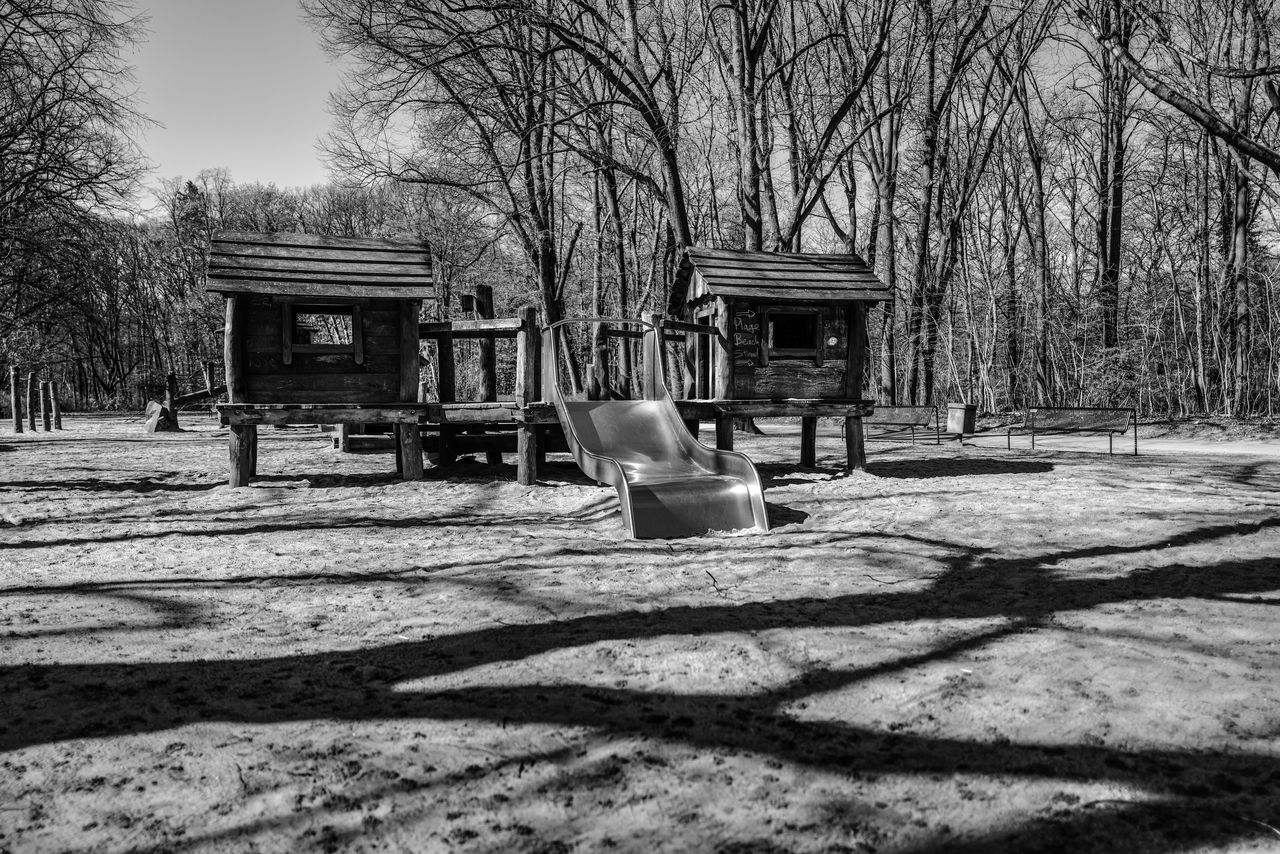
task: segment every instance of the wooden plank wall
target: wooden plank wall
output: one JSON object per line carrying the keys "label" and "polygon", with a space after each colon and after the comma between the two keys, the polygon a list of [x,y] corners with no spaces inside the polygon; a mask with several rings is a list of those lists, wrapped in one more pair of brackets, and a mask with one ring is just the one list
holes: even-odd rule
{"label": "wooden plank wall", "polygon": [[[269,296],[253,295],[238,298],[246,303],[242,339],[243,402],[284,403],[382,403],[413,399],[416,395],[416,310],[402,308],[402,302],[415,307],[416,301],[372,300],[362,304],[363,340],[363,364],[356,364],[354,353],[294,353],[290,364],[284,365],[280,307]],[[402,352],[401,341],[406,327],[413,332],[409,355]],[[410,366],[407,361],[412,357],[412,391],[407,399],[404,395]]]}
{"label": "wooden plank wall", "polygon": [[[767,345],[769,313],[788,312],[788,306],[775,303],[739,303],[739,317],[754,315],[757,323],[735,323],[735,345],[733,375],[733,397],[741,399],[766,398],[816,398],[837,399],[850,397],[846,382],[848,375],[849,313],[844,303],[820,307],[822,365],[815,365],[813,358],[773,357],[763,364],[758,352]],[[747,334],[758,336],[757,347],[743,346],[742,337]],[[837,343],[828,343],[832,337]]]}

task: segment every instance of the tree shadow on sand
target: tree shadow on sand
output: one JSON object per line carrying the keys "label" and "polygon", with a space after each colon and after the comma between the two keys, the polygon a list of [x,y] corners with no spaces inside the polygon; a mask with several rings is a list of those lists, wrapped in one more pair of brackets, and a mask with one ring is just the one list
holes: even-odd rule
{"label": "tree shadow on sand", "polygon": [[4,481],[3,485],[8,488],[35,491],[60,492],[66,490],[76,490],[92,492],[124,492],[147,493],[159,491],[172,492],[187,492],[208,491],[223,485],[221,481],[209,483],[173,482],[146,476],[140,478],[127,480],[107,480],[95,478],[87,478],[70,480]]}
{"label": "tree shadow on sand", "polygon": [[[1093,851],[1170,850],[1161,840],[1176,840],[1176,847],[1223,844],[1267,835],[1276,803],[1280,803],[1280,757],[1260,753],[975,740],[879,729],[835,720],[798,719],[790,711],[797,702],[980,649],[996,641],[1049,625],[1057,611],[1078,611],[1125,602],[1270,593],[1280,587],[1280,562],[1271,559],[1227,560],[1211,565],[1167,564],[1122,576],[1072,578],[1052,571],[1064,561],[1200,544],[1280,526],[1278,517],[1253,522],[1207,526],[1155,542],[1091,546],[1038,555],[992,559],[979,550],[955,546],[930,588],[602,613],[530,624],[505,625],[364,649],[258,659],[111,664],[20,665],[0,667],[0,750],[13,750],[75,738],[104,738],[163,730],[210,720],[254,725],[321,720],[361,722],[423,719],[580,728],[619,738],[647,737],[697,749],[741,751],[825,772],[861,775],[941,775],[962,774],[1122,785],[1144,790],[1136,801],[1106,802],[1039,816],[980,840],[938,839],[914,851]],[[810,628],[854,628],[916,621],[983,620],[987,623],[921,652],[866,666],[810,670],[776,689],[742,695],[664,692],[568,683],[430,688],[405,683],[604,642]]]}
{"label": "tree shadow on sand", "polygon": [[999,459],[980,457],[948,457],[936,458],[871,462],[867,468],[868,472],[879,477],[906,479],[918,479],[971,476],[1018,475],[1047,473],[1053,471],[1055,467],[1052,463],[1035,461]]}

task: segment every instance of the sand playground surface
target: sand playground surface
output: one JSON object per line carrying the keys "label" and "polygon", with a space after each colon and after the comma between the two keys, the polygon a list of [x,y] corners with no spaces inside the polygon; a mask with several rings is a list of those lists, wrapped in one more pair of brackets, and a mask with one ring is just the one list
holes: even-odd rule
{"label": "sand playground surface", "polygon": [[318,428],[262,429],[258,479],[249,489],[228,489],[226,436],[211,416],[183,414],[184,433],[146,435],[137,416],[67,416],[65,431],[0,438],[0,852],[458,851],[463,852],[1199,852],[1280,851],[1280,441],[1267,434],[1219,436],[1213,430],[1144,428],[1140,456],[1107,455],[1105,436],[1005,444],[1003,433],[961,444],[868,443],[869,470],[844,474],[838,427],[821,426],[817,469],[798,467],[798,426],[764,421],[765,436],[738,435],[738,447],[759,463],[774,530],[663,541],[627,540],[614,493],[582,477],[567,455],[553,455],[537,487],[516,485],[514,467],[464,461],[411,484],[396,479],[390,453],[340,454]]}

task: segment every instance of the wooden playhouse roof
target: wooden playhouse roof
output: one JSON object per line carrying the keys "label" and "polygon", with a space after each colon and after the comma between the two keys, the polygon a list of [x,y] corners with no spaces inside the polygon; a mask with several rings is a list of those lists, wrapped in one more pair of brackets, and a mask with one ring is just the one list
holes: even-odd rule
{"label": "wooden playhouse roof", "polygon": [[208,263],[207,290],[229,294],[242,293],[308,297],[430,299],[434,296],[429,251],[423,243],[369,238],[338,238],[304,234],[221,231],[214,234]]}
{"label": "wooden playhouse roof", "polygon": [[687,300],[693,301],[707,295],[737,299],[798,301],[882,301],[889,298],[889,290],[860,256],[853,254],[811,254],[777,253],[692,247],[688,249],[680,275],[687,283]]}

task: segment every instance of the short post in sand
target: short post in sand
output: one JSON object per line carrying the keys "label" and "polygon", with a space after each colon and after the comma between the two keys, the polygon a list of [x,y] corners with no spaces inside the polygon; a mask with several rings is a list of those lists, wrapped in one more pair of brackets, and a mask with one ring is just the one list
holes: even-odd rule
{"label": "short post in sand", "polygon": [[20,371],[18,366],[10,366],[10,399],[13,428],[15,434],[23,432],[22,399],[19,386],[20,378]]}
{"label": "short post in sand", "polygon": [[52,416],[50,400],[50,381],[46,380],[40,382],[39,390],[40,398],[40,407],[42,427],[45,432],[50,432],[52,429]]}

